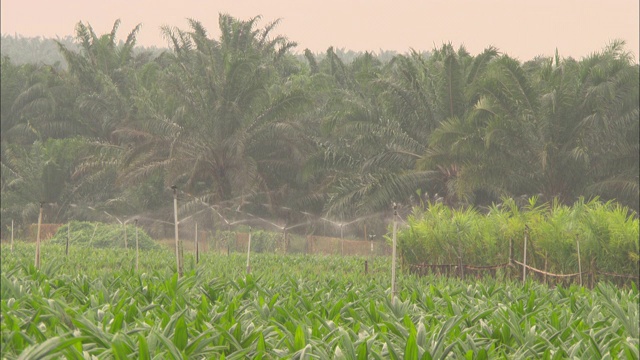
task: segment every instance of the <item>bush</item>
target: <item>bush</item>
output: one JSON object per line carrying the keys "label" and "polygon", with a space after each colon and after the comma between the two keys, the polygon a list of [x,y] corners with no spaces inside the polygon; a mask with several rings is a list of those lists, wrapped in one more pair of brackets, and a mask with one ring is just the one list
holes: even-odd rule
{"label": "bush", "polygon": [[[122,225],[118,224],[109,224],[98,222],[84,222],[74,221],[60,227],[53,237],[48,242],[62,245],[66,244],[68,236],[68,228],[70,225],[70,246],[90,247],[99,248],[125,248],[125,237]],[[160,245],[155,242],[142,228],[138,227],[138,241],[140,250],[155,250],[160,249]],[[136,243],[136,230],[135,226],[130,224],[125,226],[127,236],[128,248],[135,249]]]}
{"label": "bush", "polygon": [[535,197],[523,209],[518,208],[513,200],[507,199],[500,205],[493,206],[486,216],[472,209],[454,210],[440,204],[435,204],[425,211],[417,210],[408,218],[409,228],[398,231],[398,249],[406,263],[457,264],[460,259],[466,264],[477,265],[494,265],[506,263],[508,259],[509,243],[513,240],[513,259],[522,261],[524,233],[528,232],[527,253],[527,264],[540,268],[547,266],[547,270],[556,273],[573,273],[578,271],[578,259],[577,242],[580,242],[580,255],[583,271],[589,271],[594,265],[598,270],[623,274],[637,274],[640,268],[639,243],[639,224],[637,215],[632,211],[613,202],[604,203],[597,200],[586,202],[582,198],[571,206],[562,205],[557,202],[538,204]]}
{"label": "bush", "polygon": [[268,253],[273,253],[277,251],[282,242],[283,234],[279,233],[269,232],[261,230],[251,232],[251,240],[252,238],[251,248],[252,252],[261,253],[263,252]]}

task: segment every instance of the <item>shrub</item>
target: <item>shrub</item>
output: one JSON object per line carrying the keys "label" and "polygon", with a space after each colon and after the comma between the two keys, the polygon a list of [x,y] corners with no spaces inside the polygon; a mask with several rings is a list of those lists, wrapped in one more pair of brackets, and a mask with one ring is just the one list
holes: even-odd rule
{"label": "shrub", "polygon": [[549,271],[560,273],[577,273],[578,254],[576,242],[580,241],[580,255],[583,271],[589,271],[592,264],[599,270],[624,274],[637,274],[639,270],[639,224],[637,215],[630,210],[612,202],[603,203],[596,199],[589,202],[580,199],[571,206],[562,205],[557,202],[538,204],[536,198],[531,198],[527,206],[519,210],[512,199],[505,199],[503,203],[492,207],[488,214],[484,215],[472,209],[455,210],[436,203],[425,211],[417,210],[408,218],[409,228],[398,231],[398,248],[406,263],[457,264],[460,258],[465,264],[478,265],[495,265],[505,263],[508,259],[509,241],[513,240],[513,258],[520,261],[522,257],[524,232],[528,232],[527,263],[535,267],[540,267],[546,264]]}
{"label": "shrub", "polygon": [[[50,240],[51,243],[65,245],[68,237],[68,228],[70,225],[70,246],[75,246],[101,248],[125,248],[125,238],[123,226],[119,224],[110,224],[98,222],[84,222],[74,221],[60,227],[54,236]],[[156,250],[161,247],[145,232],[143,228],[138,227],[138,241],[140,250]],[[136,229],[134,225],[129,224],[125,226],[127,236],[128,248],[135,249],[136,233]]]}

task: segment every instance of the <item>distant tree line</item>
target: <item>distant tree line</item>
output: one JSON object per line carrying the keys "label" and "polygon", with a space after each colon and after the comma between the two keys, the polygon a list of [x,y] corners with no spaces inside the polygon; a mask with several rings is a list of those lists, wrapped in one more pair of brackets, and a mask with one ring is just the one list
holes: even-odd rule
{"label": "distant tree line", "polygon": [[[77,52],[81,51],[73,36],[68,36],[56,39],[40,37],[27,37],[17,34],[12,35],[8,34],[2,34],[0,44],[0,53],[4,56],[9,57],[15,65],[32,64],[52,65],[67,70],[67,63],[60,51],[58,43],[64,44],[67,49]],[[364,54],[364,52],[350,50],[343,48],[334,50],[340,59],[347,64]],[[170,51],[168,47],[142,46],[137,44],[133,50],[138,53],[150,52],[156,56],[166,51]],[[394,51],[381,49],[376,52],[375,57],[382,62],[390,62],[398,53]],[[322,52],[312,54],[320,60],[326,55]],[[301,54],[295,53],[295,57],[304,62],[304,53]],[[428,52],[423,52],[424,56],[428,56]]]}

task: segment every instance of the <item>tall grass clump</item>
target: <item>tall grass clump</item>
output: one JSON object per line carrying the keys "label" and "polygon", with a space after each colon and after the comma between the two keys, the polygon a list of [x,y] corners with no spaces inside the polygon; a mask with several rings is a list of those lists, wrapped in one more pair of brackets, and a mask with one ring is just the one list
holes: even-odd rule
{"label": "tall grass clump", "polygon": [[[127,238],[128,248],[135,249],[136,233],[136,229],[134,225],[128,224],[124,227],[119,224],[110,224],[98,222],[73,221],[60,227],[55,234],[49,241],[52,244],[65,245],[68,239],[71,246],[89,247],[98,248],[125,248],[125,230]],[[142,228],[138,227],[138,240],[140,250],[158,250],[160,247]]]}
{"label": "tall grass clump", "polygon": [[527,236],[527,264],[554,273],[577,273],[578,261],[582,262],[582,271],[601,271],[622,274],[639,274],[639,226],[637,214],[615,202],[602,202],[596,199],[587,202],[582,198],[569,207],[556,201],[540,204],[534,196],[526,206],[518,207],[513,199],[506,199],[500,204],[493,205],[485,215],[472,208],[453,209],[440,204],[431,204],[426,210],[416,209],[407,221],[409,226],[398,233],[398,243],[401,255],[407,264],[427,263],[432,264],[456,264],[461,263],[481,266],[503,264],[509,261],[510,245],[513,259],[523,261],[524,240]]}

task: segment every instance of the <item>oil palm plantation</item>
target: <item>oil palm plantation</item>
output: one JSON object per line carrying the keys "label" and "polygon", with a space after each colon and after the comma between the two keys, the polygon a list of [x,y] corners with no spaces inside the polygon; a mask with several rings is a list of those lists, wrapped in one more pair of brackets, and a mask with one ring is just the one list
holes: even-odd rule
{"label": "oil palm plantation", "polygon": [[2,226],[12,219],[19,221],[32,221],[33,210],[37,213],[40,202],[59,202],[67,196],[70,165],[77,162],[69,157],[74,151],[66,152],[67,143],[77,142],[76,139],[60,139],[74,135],[77,129],[77,123],[71,107],[74,90],[67,85],[66,73],[55,67],[47,65],[14,65],[9,58],[2,58],[2,95],[0,143],[1,149],[0,165],[1,169]]}
{"label": "oil palm plantation", "polygon": [[270,37],[277,21],[262,28],[257,27],[259,17],[244,21],[223,14],[218,17],[221,34],[220,39],[212,39],[199,21],[189,19],[189,30],[166,27],[162,30],[172,47],[172,54],[168,56],[166,69],[157,72],[159,89],[147,91],[140,104],[140,119],[119,131],[120,135],[136,143],[128,151],[123,181],[130,183],[158,174],[164,177],[167,185],[175,184],[182,190],[212,203],[238,206],[249,199],[257,201],[277,201],[281,192],[285,191],[287,180],[295,177],[306,145],[302,127],[292,117],[307,101],[300,91],[283,87],[281,83],[281,64],[286,61],[287,52],[294,44],[281,36]]}
{"label": "oil palm plantation", "polygon": [[20,143],[24,145],[30,144],[37,140],[45,140],[49,138],[58,138],[75,135],[77,129],[77,122],[71,108],[74,89],[68,85],[68,78],[66,72],[54,66],[29,64],[16,65],[7,57],[2,57],[2,121],[1,138],[3,142]]}
{"label": "oil palm plantation", "polygon": [[135,195],[143,188],[147,188],[150,183],[141,183],[123,190],[117,181],[127,149],[134,145],[119,135],[119,130],[137,120],[137,102],[140,85],[153,62],[148,52],[135,52],[136,36],[142,25],[135,26],[127,36],[125,41],[119,41],[117,35],[121,21],[116,19],[110,33],[97,35],[90,24],[78,23],[75,30],[79,52],[69,49],[65,44],[58,42],[59,49],[69,65],[69,86],[78,89],[73,99],[72,108],[78,119],[78,133],[89,140],[92,147],[76,168],[73,175],[76,201],[99,206],[106,206],[114,212],[140,211],[140,196]]}
{"label": "oil palm plantation", "polygon": [[71,177],[73,170],[81,159],[78,155],[86,150],[86,142],[79,138],[67,138],[65,139],[51,139],[44,141],[37,141],[28,147],[21,144],[5,144],[3,148],[2,187],[1,207],[3,223],[12,219],[22,224],[33,223],[37,218],[40,204],[44,204],[44,221],[55,223],[65,219],[65,208],[74,198],[74,187]]}
{"label": "oil palm plantation", "polygon": [[132,117],[135,110],[132,106],[131,99],[134,94],[136,77],[134,73],[139,61],[135,57],[133,51],[136,41],[136,37],[141,25],[136,26],[128,35],[124,43],[118,43],[116,36],[121,20],[116,20],[110,33],[98,36],[90,24],[85,24],[81,22],[76,25],[76,40],[80,48],[80,53],[67,48],[65,44],[58,42],[58,46],[62,54],[69,65],[69,73],[73,76],[74,85],[81,90],[75,100],[76,109],[81,116],[81,121],[83,125],[83,135],[94,138],[114,144],[118,143],[113,131]]}
{"label": "oil palm plantation", "polygon": [[[447,43],[426,57],[418,52],[399,56],[383,67],[379,65],[376,76],[353,82],[357,85],[342,98],[343,107],[339,108],[332,129],[335,137],[347,142],[350,149],[341,148],[341,154],[354,153],[344,157],[351,161],[345,164],[351,171],[338,178],[328,209],[338,214],[360,215],[387,209],[392,202],[419,204],[426,192],[443,194],[451,205],[456,202],[455,193],[451,188],[451,182],[456,179],[456,168],[454,164],[444,166],[437,164],[432,168],[418,168],[416,164],[423,159],[432,133],[445,119],[463,117],[477,97],[475,89],[487,66],[497,55],[495,48],[489,48],[474,58],[462,47],[456,51]],[[353,69],[355,79],[359,69],[356,62]]]}
{"label": "oil palm plantation", "polygon": [[[592,194],[597,195],[596,189],[612,188],[621,184],[629,199],[637,199],[637,179],[621,166],[634,158],[632,148],[637,145],[637,135],[629,135],[629,130],[637,129],[638,115],[637,67],[631,64],[620,43],[615,43],[581,62],[571,59],[545,58],[523,65],[505,55],[490,65],[484,78],[478,85],[478,97],[472,110],[463,118],[448,118],[431,136],[432,143],[421,165],[426,169],[437,164],[454,165],[460,169],[455,189],[461,195],[482,191],[492,194],[495,200],[504,195],[513,196],[539,194],[546,200],[557,198],[564,203],[574,201],[578,195],[592,189]],[[615,165],[606,160],[621,154],[628,154]],[[620,153],[620,148],[628,149]]]}

